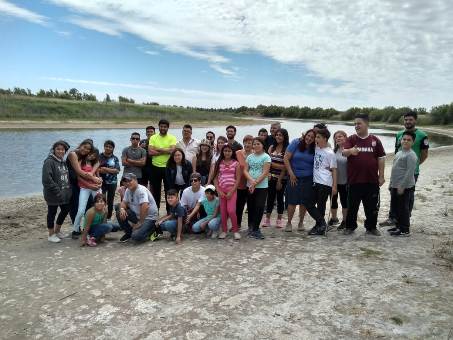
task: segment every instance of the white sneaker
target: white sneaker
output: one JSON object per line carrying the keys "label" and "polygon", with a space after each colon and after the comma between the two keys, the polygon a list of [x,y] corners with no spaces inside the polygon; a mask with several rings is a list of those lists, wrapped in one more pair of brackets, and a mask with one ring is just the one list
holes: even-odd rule
{"label": "white sneaker", "polygon": [[233,236],[234,236],[234,240],[240,240],[241,238],[241,236],[239,232],[235,232]]}
{"label": "white sneaker", "polygon": [[286,225],[285,230],[285,232],[292,232],[292,228],[293,228],[291,223],[288,222]]}
{"label": "white sneaker", "polygon": [[58,238],[63,239],[67,237],[67,235],[63,234],[61,231],[53,235],[56,235]]}
{"label": "white sneaker", "polygon": [[56,234],[52,234],[52,235],[48,237],[48,241],[53,243],[57,243],[61,242],[61,240]]}
{"label": "white sneaker", "polygon": [[219,236],[218,232],[213,231],[211,235],[211,239],[217,239]]}
{"label": "white sneaker", "polygon": [[219,235],[218,238],[221,239],[225,239],[227,235],[226,233],[222,231]]}
{"label": "white sneaker", "polygon": [[296,230],[301,231],[305,231],[304,223],[299,221],[298,225],[298,229]]}

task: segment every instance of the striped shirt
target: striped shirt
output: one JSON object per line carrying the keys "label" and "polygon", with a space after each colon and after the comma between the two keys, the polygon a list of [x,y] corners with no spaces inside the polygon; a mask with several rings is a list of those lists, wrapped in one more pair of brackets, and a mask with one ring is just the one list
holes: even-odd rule
{"label": "striped shirt", "polygon": [[219,187],[226,189],[228,189],[234,186],[236,182],[236,170],[238,163],[235,159],[230,164],[226,164],[225,161],[222,161],[219,166],[219,177],[218,179],[219,183]]}
{"label": "striped shirt", "polygon": [[284,152],[276,153],[278,152],[274,151],[268,155],[271,157],[271,164],[270,173],[272,177],[279,177],[282,171],[282,169],[274,168],[273,169],[272,164],[275,164],[284,165],[284,160],[283,162],[284,156]]}

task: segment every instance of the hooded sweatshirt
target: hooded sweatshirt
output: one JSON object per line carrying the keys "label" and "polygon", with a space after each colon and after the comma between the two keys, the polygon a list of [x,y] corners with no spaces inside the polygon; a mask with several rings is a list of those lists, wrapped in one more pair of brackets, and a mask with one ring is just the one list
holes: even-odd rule
{"label": "hooded sweatshirt", "polygon": [[72,191],[69,181],[68,170],[66,163],[51,153],[44,162],[42,173],[42,180],[44,197],[48,205],[59,205],[68,204],[70,200]]}

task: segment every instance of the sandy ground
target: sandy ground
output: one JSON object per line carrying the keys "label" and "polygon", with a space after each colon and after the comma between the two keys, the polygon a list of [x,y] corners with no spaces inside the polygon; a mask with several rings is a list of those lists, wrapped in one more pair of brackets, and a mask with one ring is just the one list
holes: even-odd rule
{"label": "sandy ground", "polygon": [[[327,237],[310,237],[303,233],[288,233],[272,228],[264,228],[266,239],[262,241],[243,238],[240,242],[205,239],[200,236],[189,236],[180,247],[165,239],[136,246],[116,243],[122,233],[112,233],[108,242],[95,248],[80,248],[78,242],[68,239],[59,244],[49,244],[46,239],[45,206],[41,197],[1,200],[0,209],[0,338],[17,339],[337,339],[372,338],[449,339],[453,337],[453,276],[452,263],[437,256],[444,242],[453,236],[453,189],[452,148],[443,148],[431,152],[418,183],[411,238],[392,238],[384,232],[382,237],[366,236],[361,226],[351,238],[333,230]],[[389,197],[388,191],[383,188],[380,221],[387,217]],[[386,172],[388,177],[391,164],[388,160]],[[312,221],[307,217],[306,225],[311,227]]]}

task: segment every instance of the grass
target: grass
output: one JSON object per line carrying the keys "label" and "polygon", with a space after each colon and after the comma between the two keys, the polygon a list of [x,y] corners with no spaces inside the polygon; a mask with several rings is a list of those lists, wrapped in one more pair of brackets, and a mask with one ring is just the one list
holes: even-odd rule
{"label": "grass", "polygon": [[[134,121],[155,121],[163,118],[173,121],[184,121],[189,122],[204,121],[212,119],[213,112],[201,111],[174,106],[157,106],[112,102],[108,103],[100,102],[76,101],[59,99],[0,95],[0,119],[5,120],[30,120],[34,121],[51,120],[59,121],[82,120],[102,120],[115,122]],[[215,112],[215,121],[224,121],[226,122],[239,119],[240,114],[236,114],[225,112]]]}
{"label": "grass", "polygon": [[365,257],[379,257],[377,256],[382,255],[382,252],[378,250],[376,250],[369,248],[362,247],[358,248],[364,253],[362,255]]}
{"label": "grass", "polygon": [[449,237],[449,239],[442,241],[438,244],[434,246],[434,256],[438,258],[442,259],[446,261],[449,268],[453,270],[453,239]]}
{"label": "grass", "polygon": [[403,320],[400,317],[396,316],[392,316],[391,318],[390,316],[390,320],[397,325],[399,325],[399,326],[403,324]]}

